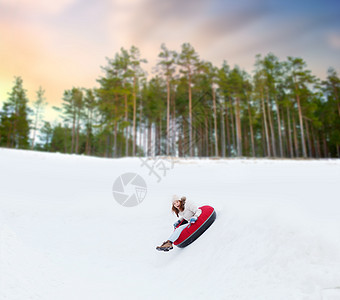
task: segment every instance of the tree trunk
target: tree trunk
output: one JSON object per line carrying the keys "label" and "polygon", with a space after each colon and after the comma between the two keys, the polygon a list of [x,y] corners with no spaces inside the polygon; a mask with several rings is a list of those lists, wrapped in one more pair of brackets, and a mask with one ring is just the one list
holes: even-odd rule
{"label": "tree trunk", "polygon": [[275,96],[275,101],[277,113],[277,121],[279,137],[280,156],[281,157],[283,157],[284,153],[283,155],[283,148],[282,137],[281,126],[280,111],[279,106],[276,95]]}
{"label": "tree trunk", "polygon": [[231,155],[231,139],[230,135],[229,118],[228,107],[228,103],[225,103],[225,120],[227,132],[227,143],[228,157],[232,156]]}
{"label": "tree trunk", "polygon": [[86,133],[86,137],[85,150],[86,155],[89,155],[89,130],[87,127]]}
{"label": "tree trunk", "polygon": [[282,130],[282,143],[283,153],[283,157],[288,157],[289,155],[289,151],[288,147],[289,147],[288,139],[287,128],[288,126],[286,125],[284,113],[284,109],[280,110],[280,124],[282,123],[283,132]]}
{"label": "tree trunk", "polygon": [[72,138],[71,149],[71,153],[74,153],[74,147],[75,133],[75,129],[76,117],[75,112],[74,110],[73,117],[72,132]]}
{"label": "tree trunk", "polygon": [[39,113],[39,106],[37,106],[37,110],[35,116],[34,128],[33,133],[32,141],[31,150],[33,150],[35,142],[36,133],[38,121]]}
{"label": "tree trunk", "polygon": [[254,136],[253,131],[252,118],[250,104],[248,100],[247,102],[248,110],[249,122],[250,132],[251,140],[252,156],[253,157],[257,156],[255,154],[255,149]]}
{"label": "tree trunk", "polygon": [[271,111],[270,102],[268,91],[267,92],[267,105],[268,115],[269,125],[270,129],[271,137],[272,152],[274,157],[277,157],[276,150],[276,143],[275,134],[273,126]]}
{"label": "tree trunk", "polygon": [[265,106],[264,99],[263,91],[261,89],[261,98],[263,114],[264,125],[265,129],[265,133],[267,149],[267,156],[269,157],[271,156],[270,145],[269,135],[268,131],[268,127],[266,117],[266,110]]}
{"label": "tree trunk", "polygon": [[117,126],[118,128],[117,124],[117,120],[115,120],[114,129],[114,150],[113,155],[116,159],[117,155],[117,130],[118,132],[117,128],[118,130]]}
{"label": "tree trunk", "polygon": [[293,158],[294,156],[293,148],[293,144],[291,132],[291,125],[290,114],[290,110],[288,106],[287,105],[287,110],[288,126],[288,131],[289,143],[289,147],[290,157]]}
{"label": "tree trunk", "polygon": [[106,158],[110,157],[110,136],[111,135],[107,134],[106,139],[106,148],[105,157],[108,157]]}
{"label": "tree trunk", "polygon": [[91,110],[90,115],[90,125],[89,140],[89,145],[88,152],[89,150],[88,154],[91,155],[92,153],[92,141],[91,136],[92,130],[93,114],[93,110]]}
{"label": "tree trunk", "polygon": [[78,108],[77,119],[77,123],[76,138],[76,146],[75,150],[76,154],[78,154],[79,142],[79,123],[80,113]]}
{"label": "tree trunk", "polygon": [[[186,154],[187,156],[188,141],[186,140],[188,140],[186,132],[187,132],[186,126],[186,122],[183,117],[183,123],[182,128],[183,126],[183,130],[182,134],[183,132],[182,147],[182,152],[183,158]],[[188,124],[188,128],[190,125],[191,124]],[[189,146],[190,148],[190,145]]]}
{"label": "tree trunk", "polygon": [[244,148],[244,154],[245,156],[249,155],[250,157],[250,149],[249,149],[250,147],[248,139],[249,139],[248,133],[246,127],[247,126],[243,126],[242,128],[243,134],[242,133]]}
{"label": "tree trunk", "polygon": [[219,155],[218,150],[218,146],[217,125],[217,121],[216,104],[216,96],[214,87],[212,86],[213,105],[214,119],[214,128],[215,146],[215,156],[218,157]]}
{"label": "tree trunk", "polygon": [[158,121],[160,120],[156,120],[155,125],[155,140],[154,138],[155,142],[155,154],[156,156],[160,154],[159,151],[159,136],[160,134],[159,125],[157,121]]}
{"label": "tree trunk", "polygon": [[134,157],[136,153],[136,76],[134,76],[133,83],[133,147],[132,156]]}
{"label": "tree trunk", "polygon": [[172,117],[172,125],[171,130],[172,140],[172,144],[171,155],[176,156],[176,151],[177,151],[176,147],[177,129],[176,112],[176,103],[175,99],[176,95],[175,94],[172,98],[172,105],[173,107],[172,112],[173,110]]}
{"label": "tree trunk", "polygon": [[[142,116],[143,110],[143,103],[144,102],[140,101],[140,108],[139,123],[139,127],[138,125],[139,131],[139,147],[142,148],[142,143],[143,127],[143,114]],[[140,154],[139,156],[141,156]]]}
{"label": "tree trunk", "polygon": [[92,112],[93,111],[89,110],[88,115],[88,123],[86,127],[86,140],[85,151],[86,155],[90,155],[90,137],[92,125]]}
{"label": "tree trunk", "polygon": [[166,140],[167,138],[166,145],[166,153],[167,157],[169,154],[170,136],[170,79],[168,75],[167,78],[167,127],[166,132],[167,130]]}
{"label": "tree trunk", "polygon": [[146,118],[143,128],[143,146],[144,156],[147,156],[148,152],[147,145],[147,125],[146,127],[147,118]]}
{"label": "tree trunk", "polygon": [[300,156],[299,151],[298,141],[296,129],[296,125],[294,113],[292,117],[293,123],[293,129],[294,141],[295,151],[296,157],[299,157]]}
{"label": "tree trunk", "polygon": [[265,133],[265,129],[264,118],[261,119],[262,123],[262,135],[261,142],[263,157],[267,157],[268,155],[267,151],[268,147],[265,145],[267,145],[265,141],[266,138],[264,137],[266,136]]}
{"label": "tree trunk", "polygon": [[147,156],[151,156],[152,152],[151,148],[152,134],[152,124],[150,118],[148,121],[148,134],[147,149]]}
{"label": "tree trunk", "polygon": [[[207,132],[208,134],[208,140],[209,138],[208,147],[208,153],[209,151],[208,155],[209,157],[214,155],[214,147],[212,142],[209,142],[213,140],[213,126],[211,120],[211,118],[208,118],[208,128],[209,128]],[[210,133],[211,130],[211,135]],[[211,140],[210,138],[211,136]]]}
{"label": "tree trunk", "polygon": [[18,111],[18,105],[16,102],[15,113],[13,123],[13,139],[11,141],[11,148],[17,147],[18,143],[17,138],[18,140],[17,135],[18,135],[17,132],[17,121],[19,112]]}
{"label": "tree trunk", "polygon": [[236,97],[236,111],[235,113],[236,117],[236,121],[237,139],[237,154],[240,158],[242,155],[242,132],[241,125],[240,112],[240,108],[239,97]]}
{"label": "tree trunk", "polygon": [[306,133],[307,137],[307,141],[308,149],[309,157],[312,157],[312,147],[310,137],[309,131],[308,124],[307,120],[305,120]]}
{"label": "tree trunk", "polygon": [[183,139],[182,130],[184,130],[180,127],[179,126],[178,137],[178,156],[181,157],[183,156]]}
{"label": "tree trunk", "polygon": [[206,143],[205,156],[208,157],[209,155],[209,132],[208,127],[209,129],[208,120],[208,119],[206,115],[205,116],[205,130],[206,128],[205,137],[206,141],[205,145]]}
{"label": "tree trunk", "polygon": [[231,127],[232,137],[232,141],[233,146],[232,148],[234,153],[236,147],[235,144],[236,146],[235,128],[236,128],[235,124],[235,120],[233,111],[232,107],[233,108],[232,98],[230,96],[230,104],[231,104],[230,106],[231,110],[230,108],[231,116]]}
{"label": "tree trunk", "polygon": [[204,140],[203,136],[204,137],[203,127],[201,124],[200,129],[200,134],[201,136],[200,143],[199,156],[202,157],[204,156],[204,150],[203,152],[204,146]]}
{"label": "tree trunk", "polygon": [[125,93],[124,97],[125,105],[125,127],[126,125],[125,130],[125,156],[128,156],[129,150],[128,152],[129,147],[128,142],[129,138],[128,133],[128,109],[127,96]]}
{"label": "tree trunk", "polygon": [[159,154],[160,155],[164,154],[162,152],[162,117],[160,113],[159,126],[159,152],[158,150]]}
{"label": "tree trunk", "polygon": [[220,118],[221,125],[220,123],[221,129],[221,156],[224,157],[226,156],[226,152],[225,139],[225,123],[223,113],[223,109],[221,109],[220,112],[221,115]]}
{"label": "tree trunk", "polygon": [[190,66],[188,67],[189,77],[189,148],[190,146],[189,154],[192,158],[193,154],[192,147],[193,147],[192,142],[192,98],[191,81],[191,73]]}
{"label": "tree trunk", "polygon": [[298,108],[299,119],[301,135],[301,139],[302,147],[303,157],[306,158],[307,156],[306,146],[305,141],[304,130],[303,125],[303,121],[302,110],[300,102],[300,98],[298,92],[298,87],[296,83],[295,82],[296,97]]}

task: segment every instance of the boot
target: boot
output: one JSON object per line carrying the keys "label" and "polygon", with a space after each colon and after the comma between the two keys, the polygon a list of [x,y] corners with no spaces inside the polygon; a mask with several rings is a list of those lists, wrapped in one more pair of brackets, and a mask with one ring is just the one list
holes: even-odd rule
{"label": "boot", "polygon": [[157,246],[156,249],[160,251],[168,251],[172,249],[173,249],[172,242],[168,240],[164,242],[163,243],[161,246]]}

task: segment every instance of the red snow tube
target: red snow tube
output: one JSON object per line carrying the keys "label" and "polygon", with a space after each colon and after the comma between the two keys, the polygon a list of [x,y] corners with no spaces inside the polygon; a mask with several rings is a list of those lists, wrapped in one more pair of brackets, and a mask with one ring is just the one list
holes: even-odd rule
{"label": "red snow tube", "polygon": [[[174,243],[177,247],[183,248],[190,244],[194,241],[206,231],[216,219],[216,213],[213,207],[209,206],[201,206],[203,207],[199,207],[202,211],[201,215],[198,218],[196,222],[189,227],[185,228],[181,233],[179,237]],[[182,223],[177,226],[184,224]]]}

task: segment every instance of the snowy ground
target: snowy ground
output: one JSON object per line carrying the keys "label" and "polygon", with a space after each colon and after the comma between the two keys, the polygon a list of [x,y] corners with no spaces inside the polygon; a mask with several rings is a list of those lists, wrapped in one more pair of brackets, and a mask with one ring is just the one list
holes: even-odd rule
{"label": "snowy ground", "polygon": [[[149,175],[149,169],[138,158],[106,159],[28,151],[0,149],[0,299],[59,299],[104,299],[214,299],[275,300],[279,299],[332,300],[340,299],[340,160],[313,161],[265,160],[176,160],[174,166],[159,178],[154,174]],[[169,252],[158,252],[154,248],[169,237],[176,217],[170,213],[171,194],[185,195],[200,205],[208,204],[216,208],[217,220],[196,242],[184,249],[175,248]],[[122,173],[135,172],[144,178],[147,185],[147,196],[139,206],[123,207],[115,201],[112,192],[113,183]]]}

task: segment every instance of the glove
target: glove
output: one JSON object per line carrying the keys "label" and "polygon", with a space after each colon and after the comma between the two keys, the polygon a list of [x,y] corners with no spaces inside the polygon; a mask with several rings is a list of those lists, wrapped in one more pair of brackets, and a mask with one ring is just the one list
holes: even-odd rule
{"label": "glove", "polygon": [[197,221],[197,217],[192,217],[190,220],[191,225],[192,224],[196,222]]}
{"label": "glove", "polygon": [[179,220],[173,224],[173,225],[176,230],[176,227],[182,222]]}

